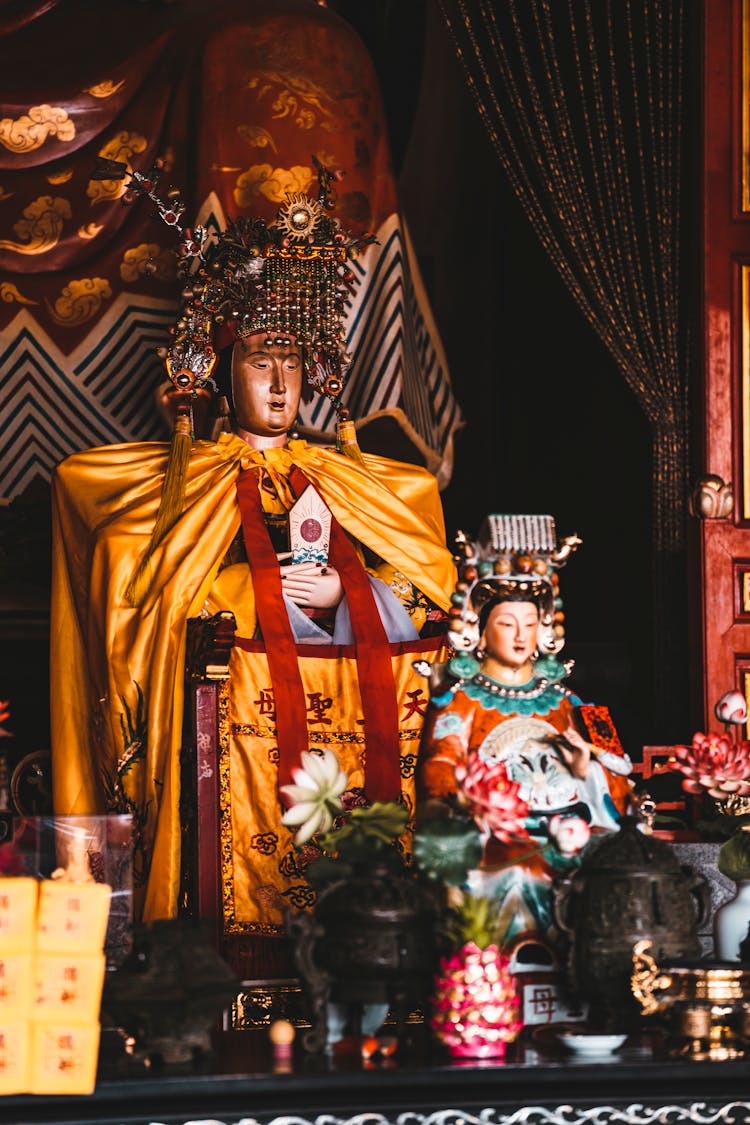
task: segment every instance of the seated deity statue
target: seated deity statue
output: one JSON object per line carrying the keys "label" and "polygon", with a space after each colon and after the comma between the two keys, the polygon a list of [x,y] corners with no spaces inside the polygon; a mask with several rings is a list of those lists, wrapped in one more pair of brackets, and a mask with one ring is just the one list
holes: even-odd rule
{"label": "seated deity statue", "polygon": [[[280,786],[289,782],[304,750],[335,750],[354,790],[370,800],[400,798],[413,810],[417,750],[427,701],[426,686],[413,667],[415,657],[430,660],[441,655],[455,564],[446,546],[437,481],[426,469],[359,452],[353,424],[342,411],[337,448],[308,444],[293,435],[304,384],[338,403],[349,358],[344,352],[343,310],[354,281],[346,263],[359,244],[335,220],[331,174],[322,168],[319,198],[291,196],[272,224],[240,219],[213,241],[198,231],[182,231],[181,261],[186,283],[182,315],[165,357],[177,418],[172,442],[113,445],[75,454],[59,465],[53,479],[52,709],[54,802],[56,813],[130,812],[134,818],[136,870],[142,886],[138,911],[146,921],[176,915],[180,880],[180,758],[183,723],[187,622],[229,610],[237,622],[219,725],[220,855],[223,934],[268,940],[283,937],[285,912],[312,904],[291,831],[281,824]],[[190,404],[210,387],[227,397],[232,428],[213,441],[190,440]],[[229,326],[233,334],[225,348],[218,346]]]}
{"label": "seated deity statue", "polygon": [[585,824],[584,835],[615,830],[629,803],[631,763],[620,743],[607,708],[584,703],[563,681],[573,666],[558,659],[565,635],[557,570],[580,541],[575,536],[557,549],[551,517],[497,516],[488,519],[483,543],[472,544],[459,535],[465,557],[460,569],[449,639],[456,653],[439,675],[433,665],[431,702],[423,733],[418,774],[419,819],[423,823],[455,814],[465,807],[461,784],[473,762],[501,763],[523,806],[525,839],[500,841],[486,831],[480,867],[469,874],[469,889],[495,901],[505,946],[534,934],[548,940],[554,931],[550,884],[570,863],[565,850],[544,846],[562,825]]}

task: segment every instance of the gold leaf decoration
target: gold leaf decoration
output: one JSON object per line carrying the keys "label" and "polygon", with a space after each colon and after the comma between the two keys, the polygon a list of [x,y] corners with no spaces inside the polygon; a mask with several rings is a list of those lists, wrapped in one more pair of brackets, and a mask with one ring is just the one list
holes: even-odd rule
{"label": "gold leaf decoration", "polygon": [[79,227],[77,234],[79,238],[88,240],[96,237],[104,228],[102,224],[98,224],[91,222],[85,226]]}
{"label": "gold leaf decoration", "polygon": [[61,235],[64,222],[70,219],[72,214],[70,204],[66,199],[43,196],[38,198],[25,208],[22,219],[18,220],[12,228],[20,241],[0,240],[0,249],[9,250],[22,254],[33,255],[44,253],[56,246]]}
{"label": "gold leaf decoration", "polygon": [[278,151],[271,135],[263,126],[241,124],[237,126],[237,134],[249,145],[258,148],[263,148],[268,147],[275,153]]}
{"label": "gold leaf decoration", "polygon": [[234,194],[235,203],[240,207],[251,206],[256,196],[262,195],[272,202],[281,203],[288,193],[306,193],[311,187],[314,177],[312,168],[302,166],[294,166],[290,169],[278,168],[274,169],[270,164],[260,164],[252,166],[237,179]]}
{"label": "gold leaf decoration", "polygon": [[[126,163],[131,172],[130,162],[132,157],[143,152],[147,146],[147,139],[138,133],[123,130],[110,139],[99,151],[99,155],[103,158]],[[127,176],[122,180],[90,180],[87,189],[87,195],[91,201],[92,206],[98,203],[115,200],[124,194],[126,188]]]}
{"label": "gold leaf decoration", "polygon": [[73,281],[63,288],[61,296],[57,298],[53,307],[49,301],[45,302],[52,317],[59,326],[76,327],[96,316],[104,301],[111,298],[112,292],[108,280],[101,278],[85,278]]}
{"label": "gold leaf decoration", "polygon": [[0,185],[0,203],[8,199],[12,198],[15,193],[13,192],[6,192]]}
{"label": "gold leaf decoration", "polygon": [[17,302],[23,305],[37,305],[38,302],[24,297],[15,285],[9,282],[0,283],[0,300],[7,303]]}
{"label": "gold leaf decoration", "polygon": [[99,99],[105,99],[110,97],[121,89],[124,84],[124,79],[115,84],[112,80],[105,80],[88,88],[84,88],[83,92]]}
{"label": "gold leaf decoration", "polygon": [[63,142],[71,141],[76,135],[75,125],[63,108],[45,104],[31,107],[27,113],[16,119],[8,118],[0,119],[0,144],[12,152],[19,154],[29,153],[39,148],[51,137]]}
{"label": "gold leaf decoration", "polygon": [[73,175],[73,171],[71,168],[67,168],[55,173],[48,174],[46,178],[51,185],[59,185],[70,181]]}
{"label": "gold leaf decoration", "polygon": [[124,283],[132,283],[145,276],[150,276],[159,281],[173,281],[176,276],[176,264],[174,252],[166,249],[155,243],[142,243],[137,246],[127,250],[120,265],[120,276]]}

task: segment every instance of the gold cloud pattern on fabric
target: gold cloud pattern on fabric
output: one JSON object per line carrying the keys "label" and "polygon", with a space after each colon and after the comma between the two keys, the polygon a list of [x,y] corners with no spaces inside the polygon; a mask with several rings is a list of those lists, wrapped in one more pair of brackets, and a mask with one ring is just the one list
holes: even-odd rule
{"label": "gold cloud pattern on fabric", "polygon": [[83,92],[99,99],[105,99],[110,97],[121,89],[125,80],[123,79],[116,83],[111,80],[105,80],[88,88],[84,88]]}
{"label": "gold cloud pattern on fabric", "polygon": [[84,226],[79,227],[77,234],[79,238],[89,240],[94,238],[104,229],[103,224],[97,224],[92,222]]}
{"label": "gold cloud pattern on fabric", "polygon": [[[98,155],[106,159],[126,163],[130,172],[130,163],[133,156],[141,153],[147,148],[147,139],[140,134],[123,130],[110,139],[99,151]],[[92,206],[102,202],[115,200],[124,194],[126,187],[126,179],[121,180],[90,180],[87,189],[87,195],[91,201]]]}
{"label": "gold cloud pattern on fabric", "polygon": [[237,133],[248,145],[258,148],[269,148],[275,153],[279,152],[270,132],[261,126],[242,124],[237,125]]}
{"label": "gold cloud pattern on fabric", "polygon": [[4,282],[0,284],[0,300],[6,303],[11,303],[16,302],[23,305],[37,305],[38,302],[23,296],[15,285],[9,282]]}
{"label": "gold cloud pattern on fabric", "polygon": [[75,137],[76,132],[74,123],[63,108],[45,104],[31,107],[27,113],[16,119],[8,118],[0,119],[0,143],[10,151],[19,154],[29,153],[39,148],[50,138],[55,138],[62,142],[69,142]]}
{"label": "gold cloud pattern on fabric", "polygon": [[73,170],[69,168],[55,173],[51,173],[46,176],[47,181],[52,185],[59,185],[70,181],[73,175]]}
{"label": "gold cloud pattern on fabric", "polygon": [[297,99],[287,91],[282,91],[272,105],[275,112],[271,116],[278,118],[294,115],[295,124],[300,128],[308,130],[313,128],[316,122],[315,114],[307,108],[299,105]]}
{"label": "gold cloud pattern on fabric", "polygon": [[328,130],[336,130],[336,104],[329,96],[325,89],[308,80],[292,74],[267,71],[253,76],[248,83],[248,88],[257,90],[256,97],[259,102],[266,94],[275,89],[276,93],[271,104],[272,117],[277,118],[293,117],[295,124],[300,128],[308,130],[317,125]]}
{"label": "gold cloud pattern on fabric", "polygon": [[58,325],[69,327],[79,326],[97,315],[104,301],[111,298],[112,291],[108,281],[102,278],[85,278],[72,281],[64,287],[53,307],[48,300],[46,303],[51,316]]}
{"label": "gold cloud pattern on fabric", "polygon": [[235,203],[240,207],[252,206],[256,196],[262,195],[272,202],[281,203],[288,193],[306,193],[311,186],[314,178],[312,169],[304,166],[294,166],[289,169],[279,168],[274,169],[270,164],[260,164],[252,166],[237,179],[234,194]]}
{"label": "gold cloud pattern on fabric", "polygon": [[145,276],[150,276],[160,281],[173,281],[176,275],[175,262],[175,254],[155,243],[142,243],[137,246],[127,250],[124,255],[119,268],[120,276],[124,283],[132,283]]}
{"label": "gold cloud pattern on fabric", "polygon": [[20,241],[0,240],[0,249],[14,251],[21,254],[32,255],[44,253],[55,247],[59,241],[65,221],[70,219],[72,213],[70,204],[66,199],[41,196],[26,207],[23,213],[23,218],[14,223],[13,230]]}

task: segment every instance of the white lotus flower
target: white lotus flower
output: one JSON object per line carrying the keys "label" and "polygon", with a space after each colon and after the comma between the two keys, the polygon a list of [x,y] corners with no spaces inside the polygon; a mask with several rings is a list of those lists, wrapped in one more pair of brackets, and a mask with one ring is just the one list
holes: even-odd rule
{"label": "white lotus flower", "polygon": [[281,791],[290,802],[290,806],[280,819],[285,826],[298,829],[294,839],[295,846],[300,846],[310,840],[316,833],[328,831],[333,823],[333,818],[344,810],[340,798],[348,783],[348,777],[340,767],[336,754],[329,748],[321,754],[301,752],[302,767],[292,771],[294,784],[282,786]]}

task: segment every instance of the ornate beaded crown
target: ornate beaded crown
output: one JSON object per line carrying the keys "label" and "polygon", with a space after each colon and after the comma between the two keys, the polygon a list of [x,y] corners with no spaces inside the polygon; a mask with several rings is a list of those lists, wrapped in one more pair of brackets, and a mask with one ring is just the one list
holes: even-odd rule
{"label": "ornate beaded crown", "polygon": [[448,641],[458,655],[473,656],[480,642],[483,610],[491,604],[509,600],[534,602],[541,613],[538,640],[541,657],[549,659],[552,678],[560,678],[569,670],[554,659],[564,644],[565,628],[557,571],[582,542],[577,535],[568,536],[558,546],[553,516],[545,515],[491,515],[486,518],[477,541],[469,540],[463,532],[457,532],[454,548],[458,577],[450,611]]}
{"label": "ornate beaded crown", "polygon": [[[299,193],[288,194],[270,225],[260,218],[235,218],[219,235],[200,227],[183,229],[181,221],[185,208],[176,189],[169,192],[166,201],[157,196],[156,187],[163,162],[159,161],[147,173],[131,172],[124,196],[125,203],[145,194],[156,206],[158,217],[182,235],[178,250],[178,274],[183,281],[182,306],[170,346],[159,350],[170,379],[181,392],[197,394],[206,384],[217,390],[211,376],[216,362],[215,334],[225,324],[236,339],[265,331],[269,343],[283,344],[292,335],[302,347],[307,378],[312,387],[329,398],[340,412],[339,402],[351,357],[346,350],[343,316],[346,300],[354,290],[355,276],[347,264],[366,246],[376,241],[372,234],[355,235],[343,229],[333,213],[337,204],[333,185],[342,175],[325,167],[313,156],[318,173],[319,188],[317,198]],[[99,173],[114,179],[111,163]]]}

